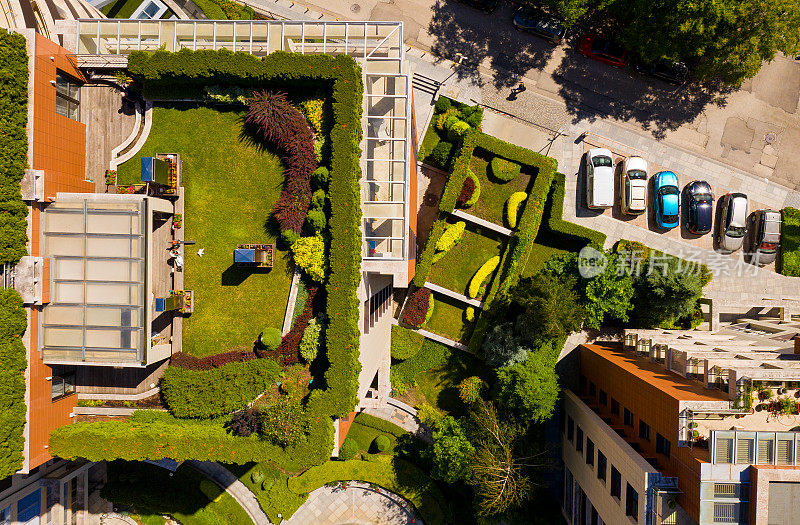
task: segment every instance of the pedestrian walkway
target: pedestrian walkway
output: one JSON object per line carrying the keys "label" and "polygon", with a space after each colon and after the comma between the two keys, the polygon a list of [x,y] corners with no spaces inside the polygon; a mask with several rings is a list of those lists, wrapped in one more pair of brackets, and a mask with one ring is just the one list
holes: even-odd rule
{"label": "pedestrian walkway", "polygon": [[365,407],[363,412],[367,414],[390,422],[400,427],[426,442],[431,442],[431,430],[420,422],[417,416],[417,410],[410,406],[398,400],[389,397],[386,402]]}
{"label": "pedestrian walkway", "polygon": [[401,497],[382,488],[361,482],[352,481],[332,487],[324,486],[312,491],[304,504],[284,524],[289,525],[332,525],[355,524],[398,525],[423,524],[422,520],[417,516],[414,507]]}
{"label": "pedestrian walkway", "polygon": [[466,296],[430,282],[426,282],[424,286],[432,291],[449,297],[476,308],[482,308],[483,304],[480,300],[470,298]]}
{"label": "pedestrian walkway", "polygon": [[472,223],[484,228],[497,232],[508,237],[512,235],[512,230],[475,216],[460,210],[454,210],[451,214],[456,217]]}
{"label": "pedestrian walkway", "polygon": [[203,473],[210,479],[226,490],[242,507],[247,513],[255,525],[268,525],[271,523],[253,494],[235,475],[218,463],[214,462],[206,462],[191,460],[187,460],[185,463]]}

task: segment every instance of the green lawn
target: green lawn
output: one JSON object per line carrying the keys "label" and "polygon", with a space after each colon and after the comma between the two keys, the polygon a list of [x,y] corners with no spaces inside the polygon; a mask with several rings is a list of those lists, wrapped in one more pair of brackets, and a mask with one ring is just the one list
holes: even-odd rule
{"label": "green lawn", "polygon": [[143,0],[116,0],[106,5],[101,8],[101,12],[109,18],[115,18],[126,19],[130,18],[133,13],[141,4]]}
{"label": "green lawn", "polygon": [[782,218],[783,222],[781,232],[781,242],[779,262],[780,274],[791,276],[800,276],[800,210],[786,207],[782,211]]}
{"label": "green lawn", "polygon": [[438,293],[433,295],[435,300],[434,309],[431,318],[424,328],[434,333],[462,343],[467,344],[471,335],[474,326],[474,322],[467,322],[465,318],[466,304]]}
{"label": "green lawn", "polygon": [[505,203],[512,194],[519,191],[529,193],[532,179],[531,175],[525,172],[527,168],[523,167],[523,171],[514,179],[507,182],[499,180],[490,174],[489,164],[493,156],[477,147],[470,162],[470,168],[477,177],[480,183],[480,197],[474,206],[464,211],[499,225],[508,226],[505,220]]}
{"label": "green lawn", "polygon": [[[302,496],[290,490],[287,483],[289,476],[268,463],[250,463],[243,465],[225,465],[228,469],[236,475],[253,493],[272,523],[278,523],[282,521],[276,516],[280,514],[287,520],[306,500],[308,496]],[[263,481],[256,484],[253,480],[252,473],[257,471],[263,473]]]}
{"label": "green lawn", "polygon": [[[265,326],[281,328],[290,290],[292,266],[287,252],[276,249],[274,269],[263,271],[235,268],[232,263],[232,252],[237,243],[276,243],[275,231],[267,226],[273,204],[279,196],[283,179],[282,165],[276,156],[255,146],[242,132],[241,111],[220,111],[211,108],[176,105],[154,108],[152,130],[140,153],[143,157],[158,153],[180,153],[183,166],[183,183],[186,193],[184,224],[186,239],[196,241],[196,245],[187,247],[185,262],[185,288],[195,291],[195,311],[183,324],[183,351],[194,355],[203,356],[243,347],[250,347]],[[118,174],[123,185],[138,178],[140,160],[137,156],[119,167]],[[196,255],[199,248],[204,248],[203,258]]]}
{"label": "green lawn", "polygon": [[441,140],[441,138],[433,126],[433,122],[432,121],[427,130],[419,149],[418,156],[424,162],[426,157],[432,152],[435,147]]}
{"label": "green lawn", "polygon": [[[108,482],[102,492],[102,496],[118,506],[127,507],[129,511],[135,514],[139,522],[148,525],[165,524],[162,515],[170,515],[184,525],[220,525],[232,523],[241,524],[251,523],[250,518],[234,498],[199,472],[188,466],[182,465],[171,477],[168,470],[147,463],[115,461],[108,464]],[[205,488],[206,493],[201,487],[201,482]]]}
{"label": "green lawn", "polygon": [[453,248],[440,260],[434,264],[428,279],[431,282],[458,293],[465,294],[470,281],[477,270],[491,257],[502,254],[505,244],[505,238],[495,232],[467,223],[463,236],[459,244]]}
{"label": "green lawn", "polygon": [[347,437],[353,439],[358,445],[360,451],[368,453],[375,453],[379,452],[372,447],[374,441],[379,435],[384,435],[390,440],[390,447],[383,453],[388,454],[393,454],[395,446],[397,442],[397,435],[404,435],[408,433],[401,428],[388,422],[382,421],[381,424],[386,425],[393,428],[394,433],[387,432],[361,423],[367,419],[361,412],[356,416],[347,433]]}

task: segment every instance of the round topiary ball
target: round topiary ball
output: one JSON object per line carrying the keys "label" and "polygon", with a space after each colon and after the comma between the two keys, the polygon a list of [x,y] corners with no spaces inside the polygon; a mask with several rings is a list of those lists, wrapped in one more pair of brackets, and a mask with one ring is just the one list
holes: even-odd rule
{"label": "round topiary ball", "polygon": [[312,183],[314,187],[319,189],[323,189],[327,188],[329,181],[330,176],[329,171],[326,167],[320,166],[313,172],[311,177]]}
{"label": "round topiary ball", "polygon": [[358,445],[352,438],[346,437],[343,442],[340,448],[339,453],[339,459],[344,460],[349,460],[354,458],[358,452]]}
{"label": "round topiary ball", "polygon": [[256,470],[251,473],[251,479],[253,483],[257,485],[261,483],[262,482],[264,478],[264,474],[260,470]]}
{"label": "round topiary ball", "polygon": [[258,342],[262,349],[271,350],[276,349],[281,342],[282,336],[281,331],[273,327],[265,327],[259,336]]}
{"label": "round topiary ball", "polygon": [[374,439],[373,444],[374,448],[379,452],[384,452],[389,449],[390,443],[390,439],[385,435],[379,435]]}
{"label": "round topiary ball", "polygon": [[447,111],[451,106],[451,102],[449,98],[442,96],[440,96],[437,100],[435,104],[434,111],[436,113],[443,113]]}

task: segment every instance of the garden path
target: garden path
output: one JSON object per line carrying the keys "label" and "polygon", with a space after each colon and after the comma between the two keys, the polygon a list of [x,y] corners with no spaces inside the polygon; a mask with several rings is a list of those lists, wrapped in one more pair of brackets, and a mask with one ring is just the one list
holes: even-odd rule
{"label": "garden path", "polygon": [[387,402],[365,407],[363,411],[365,413],[392,423],[415,435],[417,437],[427,442],[431,442],[431,430],[420,422],[417,416],[417,410],[410,406],[398,400],[389,397]]}
{"label": "garden path", "polygon": [[191,460],[185,462],[197,470],[203,473],[210,479],[226,490],[242,507],[250,517],[255,525],[270,525],[271,523],[259,504],[258,501],[251,491],[233,474],[217,462],[206,462]]}
{"label": "garden path", "polygon": [[452,215],[458,218],[475,224],[479,226],[499,233],[506,236],[511,236],[513,232],[509,229],[478,217],[460,210],[453,210]]}
{"label": "garden path", "polygon": [[305,503],[285,523],[289,525],[334,525],[354,523],[367,523],[379,525],[393,525],[422,524],[421,519],[416,516],[414,507],[398,495],[381,488],[374,488],[368,484],[359,482],[349,482],[346,488],[324,486],[311,492]]}
{"label": "garden path", "polygon": [[482,302],[475,299],[471,299],[466,296],[430,282],[426,282],[425,287],[433,291],[450,297],[474,307],[478,308],[482,308],[483,304]]}

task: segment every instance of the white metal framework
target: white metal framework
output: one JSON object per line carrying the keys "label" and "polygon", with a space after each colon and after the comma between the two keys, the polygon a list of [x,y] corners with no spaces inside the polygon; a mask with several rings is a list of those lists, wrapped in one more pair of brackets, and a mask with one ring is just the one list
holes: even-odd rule
{"label": "white metal framework", "polygon": [[361,195],[363,240],[362,255],[364,259],[405,260],[408,256],[408,206],[411,118],[411,78],[405,60],[402,22],[213,21],[203,20],[112,20],[80,19],[76,25],[75,53],[78,65],[82,67],[124,67],[127,63],[126,55],[135,50],[226,49],[245,52],[261,57],[278,50],[309,54],[348,54],[357,59],[362,66],[364,86],[364,100]]}

